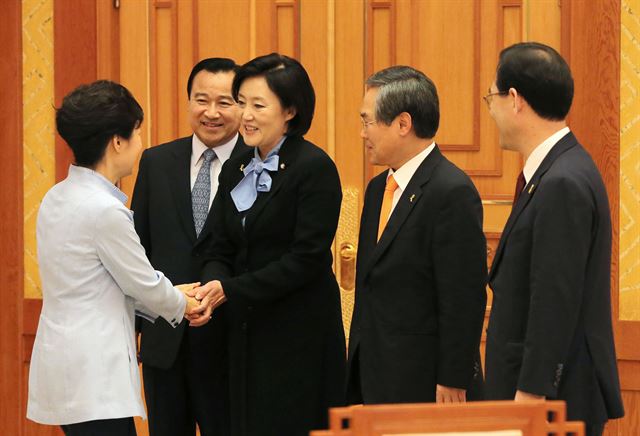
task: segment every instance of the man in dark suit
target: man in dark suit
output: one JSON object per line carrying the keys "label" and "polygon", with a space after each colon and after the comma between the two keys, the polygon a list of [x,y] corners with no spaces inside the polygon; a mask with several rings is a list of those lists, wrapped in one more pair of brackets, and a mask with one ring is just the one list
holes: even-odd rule
{"label": "man in dark suit", "polygon": [[347,393],[350,403],[465,402],[468,387],[482,380],[478,350],[486,302],[486,243],[482,228],[482,207],[478,193],[469,177],[442,155],[433,140],[439,124],[439,104],[435,85],[424,74],[410,67],[396,66],[381,71],[368,78],[361,111],[362,135],[370,162],[390,168],[371,180],[366,191],[361,221],[357,261],[356,298],[350,337]]}
{"label": "man in dark suit", "polygon": [[[187,84],[189,118],[194,134],[147,150],[143,153],[132,200],[136,230],[154,268],[162,270],[173,283],[198,282],[201,272],[203,247],[207,246],[211,235],[210,218],[216,211],[208,212],[218,185],[218,175],[225,160],[247,148],[238,134],[241,113],[231,94],[231,87],[237,66],[231,59],[213,58],[203,60],[194,66]],[[140,352],[151,436],[193,436],[197,422],[201,436],[228,434],[228,397],[226,323],[222,308],[206,326],[191,329],[185,320],[176,330],[160,319],[155,324],[139,319],[141,338]]]}
{"label": "man in dark suit", "polygon": [[600,435],[607,419],[623,416],[612,330],[610,291],[611,225],[607,194],[599,172],[590,156],[569,130],[565,120],[573,98],[573,81],[568,65],[554,49],[538,43],[519,43],[501,51],[495,80],[485,98],[499,131],[501,148],[521,153],[525,164],[517,186],[513,208],[502,235],[490,273],[490,283],[494,296],[487,337],[486,368],[486,392],[488,399],[510,399],[521,400],[545,398],[566,400],[569,419],[586,421],[588,435]]}

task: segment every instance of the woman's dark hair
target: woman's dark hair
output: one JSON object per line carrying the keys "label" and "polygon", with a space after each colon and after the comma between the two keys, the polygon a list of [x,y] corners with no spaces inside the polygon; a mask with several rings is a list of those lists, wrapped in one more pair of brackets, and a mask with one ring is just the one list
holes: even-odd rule
{"label": "woman's dark hair", "polygon": [[144,116],[142,108],[129,91],[123,86],[115,82],[104,80],[100,80],[89,84],[81,85],[72,91],[63,98],[62,104],[56,111],[56,123],[57,131],[70,147],[74,155],[76,165],[92,168],[102,159],[109,141],[116,135],[126,139],[130,138],[134,129],[140,126]]}
{"label": "woman's dark hair", "polygon": [[557,51],[550,47],[540,43],[532,42],[516,43],[504,49],[500,54],[496,77],[496,85],[499,91],[506,92],[511,88],[516,89],[524,98],[537,115],[545,119],[557,121],[565,119],[571,106],[574,90],[574,83],[569,66]]}
{"label": "woman's dark hair", "polygon": [[278,98],[283,108],[295,110],[295,115],[288,123],[287,136],[302,136],[309,130],[313,118],[315,105],[315,93],[307,72],[297,60],[277,53],[266,55],[258,57],[241,66],[234,78],[232,86],[232,95],[237,102],[240,86],[245,80],[254,77],[264,77],[270,89]]}

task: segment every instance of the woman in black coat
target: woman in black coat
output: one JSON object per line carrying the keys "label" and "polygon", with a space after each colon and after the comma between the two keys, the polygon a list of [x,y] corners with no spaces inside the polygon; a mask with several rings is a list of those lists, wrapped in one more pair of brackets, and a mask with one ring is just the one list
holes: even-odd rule
{"label": "woman in black coat", "polygon": [[233,83],[233,96],[243,110],[241,132],[247,145],[254,147],[251,151],[228,160],[221,171],[219,188],[212,207],[214,233],[203,275],[210,298],[227,305],[230,325],[230,377],[232,434],[246,436],[288,436],[307,435],[311,429],[326,428],[329,407],[342,405],[345,362],[345,343],[342,325],[339,290],[332,268],[331,246],[337,226],[342,194],[337,168],[325,152],[302,137],[308,130],[313,117],[315,95],[307,73],[296,60],[275,53],[254,59],[240,68]]}

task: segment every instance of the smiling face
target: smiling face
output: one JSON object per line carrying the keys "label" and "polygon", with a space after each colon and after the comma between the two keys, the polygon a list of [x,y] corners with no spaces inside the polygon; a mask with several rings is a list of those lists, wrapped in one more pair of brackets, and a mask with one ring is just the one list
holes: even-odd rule
{"label": "smiling face", "polygon": [[238,91],[238,104],[242,110],[241,129],[244,141],[247,145],[259,148],[261,156],[265,157],[287,131],[288,123],[295,115],[294,111],[283,108],[278,97],[270,89],[264,77],[258,76],[249,78],[243,81]]}
{"label": "smiling face", "polygon": [[234,76],[234,72],[224,72],[212,73],[203,69],[194,78],[188,107],[190,124],[193,131],[200,140],[208,147],[215,147],[226,143],[237,133],[240,122],[240,110],[231,95],[231,87]]}

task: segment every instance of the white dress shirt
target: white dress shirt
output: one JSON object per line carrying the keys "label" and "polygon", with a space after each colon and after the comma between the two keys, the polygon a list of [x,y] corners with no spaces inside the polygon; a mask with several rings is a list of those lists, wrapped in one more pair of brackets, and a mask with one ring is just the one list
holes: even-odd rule
{"label": "white dress shirt", "polygon": [[186,300],[162,273],[154,270],[148,260],[134,228],[132,214],[125,206],[126,196],[102,175],[87,168],[71,166],[67,178],[46,193],[39,210],[36,230],[39,268],[42,285],[43,305],[31,358],[27,412],[27,418],[43,424],[62,425],[94,420],[140,416],[145,417],[141,396],[135,341],[134,312],[137,303],[148,313],[159,314],[175,327],[182,321]]}
{"label": "white dress shirt", "polygon": [[525,185],[528,184],[532,177],[535,173],[544,159],[558,141],[563,137],[570,132],[569,127],[564,127],[549,137],[534,149],[526,161],[523,169],[523,173],[525,180]]}
{"label": "white dress shirt", "polygon": [[391,167],[388,171],[387,178],[392,175],[399,187],[394,191],[394,195],[391,209],[389,215],[390,217],[402,194],[418,168],[435,147],[435,142],[432,142],[429,146],[408,161],[401,167],[394,171]]}
{"label": "white dress shirt", "polygon": [[[209,208],[210,208],[218,188],[219,183],[218,178],[223,165],[230,157],[238,138],[238,134],[235,134],[231,140],[224,144],[212,148],[217,157],[211,163],[210,173],[211,187],[211,194],[209,197]],[[192,149],[190,171],[190,184],[192,190],[198,174],[204,160],[203,154],[208,147],[194,134],[192,138]]]}

